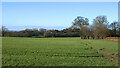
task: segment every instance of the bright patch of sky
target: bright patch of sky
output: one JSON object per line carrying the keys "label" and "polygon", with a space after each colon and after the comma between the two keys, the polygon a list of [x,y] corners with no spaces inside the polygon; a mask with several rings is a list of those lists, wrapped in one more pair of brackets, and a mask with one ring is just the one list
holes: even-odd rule
{"label": "bright patch of sky", "polygon": [[8,29],[13,30],[21,30],[27,28],[39,28],[54,29],[58,29],[58,30],[70,27],[72,25],[72,21],[78,16],[80,16],[85,17],[89,19],[89,22],[91,25],[93,20],[96,16],[103,15],[107,16],[108,22],[113,23],[111,22],[118,21],[118,2],[3,2],[2,5],[2,25],[6,26]]}

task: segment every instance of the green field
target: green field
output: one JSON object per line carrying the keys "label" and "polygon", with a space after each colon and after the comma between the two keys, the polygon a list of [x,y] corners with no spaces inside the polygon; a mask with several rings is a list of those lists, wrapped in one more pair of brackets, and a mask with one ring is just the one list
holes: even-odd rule
{"label": "green field", "polygon": [[111,55],[117,56],[118,55],[110,51],[104,50],[104,48],[106,48],[116,52],[118,52],[118,43],[116,41],[100,40],[83,40],[78,37],[79,38],[29,38],[11,37],[3,37],[2,40],[2,65],[5,66],[117,66],[118,64],[113,62],[113,61],[108,60],[108,59],[102,56],[104,55],[98,52],[97,52],[93,49],[90,47],[94,47],[99,50],[102,50],[108,54]]}

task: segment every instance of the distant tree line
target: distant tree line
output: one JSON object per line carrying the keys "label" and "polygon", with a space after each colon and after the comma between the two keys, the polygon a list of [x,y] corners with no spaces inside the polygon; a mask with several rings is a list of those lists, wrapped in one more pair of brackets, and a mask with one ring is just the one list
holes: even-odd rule
{"label": "distant tree line", "polygon": [[36,29],[27,29],[19,31],[10,31],[4,26],[2,26],[2,36],[5,37],[39,37],[37,38],[42,37],[80,37],[79,31],[80,30],[76,28],[72,29],[69,28],[61,30],[47,30],[43,28],[38,29],[40,30]]}
{"label": "distant tree line", "polygon": [[81,37],[83,39],[104,39],[106,37],[120,37],[120,23],[116,22],[114,22],[110,24],[109,23],[107,20],[107,17],[105,16],[97,16],[94,20],[93,18],[93,22],[91,26],[89,23],[89,19],[88,18],[84,18],[84,17],[79,16],[71,23],[74,24],[70,27],[62,30],[47,30],[43,28],[38,29],[40,30],[33,28],[35,29],[27,29],[19,31],[9,31],[8,28],[7,28],[4,26],[2,26],[2,35],[0,36],[7,37],[39,37],[37,38],[44,37]]}

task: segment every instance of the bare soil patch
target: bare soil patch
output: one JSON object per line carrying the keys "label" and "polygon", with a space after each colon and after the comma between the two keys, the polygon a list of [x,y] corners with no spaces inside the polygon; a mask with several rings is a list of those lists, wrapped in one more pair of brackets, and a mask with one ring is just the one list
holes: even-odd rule
{"label": "bare soil patch", "polygon": [[120,37],[106,37],[107,40],[111,40],[116,41],[120,40]]}

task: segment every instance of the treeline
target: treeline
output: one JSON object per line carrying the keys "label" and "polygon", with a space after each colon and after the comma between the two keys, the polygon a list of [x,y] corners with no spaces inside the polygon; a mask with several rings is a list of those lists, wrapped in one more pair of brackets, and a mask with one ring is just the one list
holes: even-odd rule
{"label": "treeline", "polygon": [[74,24],[70,27],[62,30],[47,30],[43,28],[38,29],[40,30],[33,28],[35,29],[27,29],[19,31],[10,31],[4,26],[2,26],[2,36],[5,37],[39,37],[37,38],[44,37],[81,37],[83,39],[104,39],[106,37],[120,37],[120,23],[116,22],[114,22],[110,24],[109,23],[107,20],[107,17],[105,16],[97,16],[94,20],[93,18],[93,22],[91,26],[89,23],[89,19],[88,18],[84,18],[84,17],[79,16],[71,23]]}
{"label": "treeline", "polygon": [[80,30],[80,35],[82,39],[91,39],[89,38],[96,39],[103,39],[107,37],[120,37],[120,23],[116,22],[114,22],[110,24],[109,23],[107,20],[107,17],[105,16],[97,16],[94,20],[93,18],[93,22],[91,26],[89,23],[89,19],[88,18],[84,18],[84,17],[79,16],[76,18],[75,19],[73,22],[72,28],[79,28]]}
{"label": "treeline", "polygon": [[5,37],[39,37],[37,38],[44,37],[80,37],[79,29],[75,28],[73,29],[67,28],[69,29],[57,30],[47,30],[43,28],[38,29],[40,30],[36,29],[27,29],[19,31],[9,31],[8,28],[7,29],[4,25],[2,28],[2,36]]}

